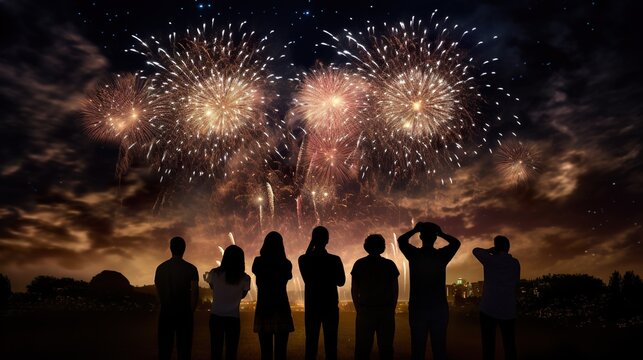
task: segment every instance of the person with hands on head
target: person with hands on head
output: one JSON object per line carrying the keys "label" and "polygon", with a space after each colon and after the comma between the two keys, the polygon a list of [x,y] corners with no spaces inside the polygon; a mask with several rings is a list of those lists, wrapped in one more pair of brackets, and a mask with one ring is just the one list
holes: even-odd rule
{"label": "person with hands on head", "polygon": [[[446,335],[449,313],[446,292],[446,266],[452,259],[461,245],[460,241],[456,238],[443,232],[439,226],[430,222],[418,222],[413,229],[405,233],[398,238],[398,243],[400,250],[409,262],[410,280],[409,311],[409,322],[411,334],[411,359],[425,359],[427,340],[430,335],[433,356],[434,360],[446,360]],[[410,238],[419,232],[422,245],[419,249],[409,243]],[[438,237],[447,241],[448,245],[438,249],[433,246]]]}

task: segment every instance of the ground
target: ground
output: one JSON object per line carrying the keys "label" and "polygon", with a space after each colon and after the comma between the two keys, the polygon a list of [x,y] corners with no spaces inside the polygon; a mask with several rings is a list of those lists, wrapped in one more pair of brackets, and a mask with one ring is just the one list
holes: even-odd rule
{"label": "ground", "polygon": [[[0,315],[0,359],[154,359],[156,355],[156,313],[150,312],[62,312],[38,313],[31,312]],[[519,358],[524,359],[587,359],[632,358],[633,354],[640,353],[636,342],[642,339],[642,329],[580,328],[554,326],[549,322],[522,319],[518,321],[518,336]],[[481,353],[477,318],[459,314],[452,314],[449,330],[448,347],[450,359],[479,359]],[[259,348],[257,336],[252,331],[253,312],[243,312],[241,316],[241,339],[239,359],[259,359]],[[208,359],[210,355],[209,346],[208,312],[198,311],[195,317],[195,334],[193,346],[193,359]],[[349,359],[353,358],[355,313],[342,312],[340,316],[339,343],[339,359]],[[409,359],[409,334],[407,314],[398,314],[396,321],[395,358]],[[296,330],[289,339],[288,354],[289,359],[302,359],[304,352],[303,312],[294,312]],[[323,353],[320,342],[320,360]]]}

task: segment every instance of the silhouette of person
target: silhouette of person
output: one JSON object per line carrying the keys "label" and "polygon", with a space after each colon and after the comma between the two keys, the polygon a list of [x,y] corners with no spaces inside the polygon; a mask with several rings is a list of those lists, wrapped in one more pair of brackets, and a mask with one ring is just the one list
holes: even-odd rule
{"label": "silhouette of person", "polygon": [[261,355],[261,360],[269,360],[274,359],[279,360],[286,359],[289,333],[294,331],[294,327],[291,312],[286,286],[288,281],[292,278],[292,263],[287,259],[283,243],[283,238],[278,232],[272,231],[266,235],[259,256],[254,259],[252,270],[255,275],[258,292],[254,322],[254,330],[258,335],[260,343]]}
{"label": "silhouette of person", "polygon": [[225,341],[225,360],[231,360],[236,359],[240,336],[240,314],[239,309],[241,300],[245,297],[250,289],[250,277],[245,272],[244,251],[236,245],[230,245],[225,249],[220,266],[205,274],[205,281],[209,283],[212,290],[213,298],[209,322],[211,345],[211,359],[216,360],[223,360],[223,350]]}
{"label": "silhouette of person", "polygon": [[368,235],[365,241],[364,248],[369,255],[356,261],[351,272],[352,277],[351,294],[357,312],[356,327],[355,360],[370,359],[374,335],[377,334],[377,341],[379,352],[379,359],[384,360],[393,360],[393,344],[395,328],[395,311],[398,295],[398,280],[399,272],[394,262],[380,256],[385,250],[385,240],[381,234]]}
{"label": "silhouette of person", "polygon": [[158,266],[156,270],[154,282],[161,305],[158,326],[158,342],[159,360],[170,359],[174,345],[174,338],[176,337],[178,360],[191,359],[191,353],[193,330],[193,316],[198,300],[198,272],[195,266],[182,259],[187,244],[184,239],[178,236],[171,239],[170,246],[172,257]]}
{"label": "silhouette of person", "polygon": [[483,354],[483,360],[494,359],[495,355],[496,329],[499,326],[502,336],[505,355],[505,359],[510,360],[517,358],[517,353],[515,339],[516,302],[515,291],[520,278],[520,262],[508,253],[510,246],[509,238],[499,235],[494,238],[494,247],[488,249],[478,248],[473,249],[473,254],[483,266],[484,272],[484,278],[483,293],[480,308],[480,320]]}
{"label": "silhouette of person", "polygon": [[[443,233],[438,225],[428,222],[418,222],[415,227],[398,238],[399,248],[409,262],[410,278],[409,313],[409,320],[411,335],[411,359],[425,359],[427,339],[430,334],[432,351],[434,360],[446,360],[446,334],[448,322],[448,305],[446,295],[446,267],[460,247],[460,242],[457,238]],[[409,239],[419,231],[423,247],[417,248],[409,243]],[[447,241],[448,245],[439,249],[433,248],[438,236]]]}
{"label": "silhouette of person", "polygon": [[344,268],[340,258],[327,252],[325,248],[329,240],[328,230],[321,225],[313,229],[311,240],[305,254],[298,258],[300,271],[305,285],[305,360],[316,360],[320,333],[320,329],[323,325],[325,355],[325,359],[330,360],[337,359],[337,343],[339,319],[338,298],[337,287],[345,285],[345,277]]}

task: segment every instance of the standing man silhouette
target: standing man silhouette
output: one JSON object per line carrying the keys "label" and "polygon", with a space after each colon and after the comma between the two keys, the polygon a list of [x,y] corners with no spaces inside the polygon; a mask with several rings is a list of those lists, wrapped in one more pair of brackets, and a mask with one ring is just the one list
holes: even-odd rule
{"label": "standing man silhouette", "polygon": [[156,270],[154,282],[161,305],[158,326],[158,343],[159,359],[164,360],[171,358],[175,335],[177,344],[177,356],[179,360],[186,360],[191,358],[191,353],[193,329],[193,316],[198,300],[198,272],[195,266],[182,259],[187,244],[184,239],[178,236],[171,239],[170,246],[172,257],[158,266]]}
{"label": "standing man silhouette", "polygon": [[495,356],[496,328],[499,327],[502,335],[505,354],[505,359],[512,360],[517,358],[515,337],[516,299],[515,293],[520,277],[520,263],[508,253],[510,246],[509,239],[500,235],[494,238],[494,247],[487,249],[475,248],[472,253],[484,267],[484,278],[483,293],[480,308],[480,321],[482,340],[483,360],[493,360]]}
{"label": "standing man silhouette", "polygon": [[376,334],[380,360],[393,360],[393,346],[395,327],[395,311],[398,295],[398,281],[399,271],[394,262],[381,256],[385,249],[385,240],[381,234],[374,234],[367,237],[364,244],[364,248],[369,255],[356,261],[351,272],[352,277],[351,288],[351,295],[357,312],[356,325],[355,360],[369,359],[373,345],[373,339]]}
{"label": "standing man silhouette", "polygon": [[[446,295],[446,267],[459,248],[461,243],[457,238],[443,233],[438,225],[428,222],[418,222],[415,227],[398,238],[398,244],[401,251],[409,262],[410,274],[409,320],[411,335],[411,358],[415,360],[424,359],[426,350],[427,338],[430,334],[432,351],[434,360],[446,360],[446,334],[448,322],[448,305]],[[409,243],[409,239],[419,231],[423,247],[417,248]],[[438,236],[447,241],[448,245],[439,249],[433,248]]]}
{"label": "standing man silhouette", "polygon": [[337,360],[337,343],[339,319],[338,298],[337,287],[345,285],[345,277],[344,268],[340,258],[327,252],[325,248],[329,240],[328,230],[321,225],[313,229],[310,243],[305,254],[299,257],[299,268],[305,284],[305,331],[306,335],[305,360],[316,360],[320,330],[323,325],[325,356],[326,360]]}

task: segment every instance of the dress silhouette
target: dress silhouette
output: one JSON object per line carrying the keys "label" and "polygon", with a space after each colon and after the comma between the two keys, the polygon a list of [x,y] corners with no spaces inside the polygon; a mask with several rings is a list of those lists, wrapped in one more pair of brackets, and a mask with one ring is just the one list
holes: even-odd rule
{"label": "dress silhouette", "polygon": [[244,251],[236,245],[230,245],[225,249],[220,266],[205,274],[205,281],[209,283],[212,290],[213,298],[209,322],[211,345],[211,359],[216,360],[223,359],[224,342],[225,344],[225,360],[231,360],[236,359],[240,335],[240,314],[239,310],[241,299],[245,297],[250,289],[250,278],[245,272]]}
{"label": "dress silhouette", "polygon": [[515,293],[520,277],[520,263],[508,253],[510,246],[509,239],[500,235],[494,238],[494,247],[487,249],[475,248],[472,253],[484,267],[484,278],[483,293],[480,308],[480,320],[483,354],[483,360],[492,360],[495,356],[496,328],[499,327],[502,335],[505,355],[505,359],[512,360],[517,358],[515,339],[516,298]]}
{"label": "dress silhouette", "polygon": [[[448,322],[448,305],[446,295],[446,267],[460,247],[460,241],[454,237],[443,233],[438,225],[426,222],[419,222],[413,229],[400,236],[398,240],[399,248],[409,262],[410,278],[409,313],[409,321],[411,333],[411,356],[413,360],[425,358],[427,339],[430,334],[432,351],[434,360],[446,360],[446,334]],[[419,231],[423,247],[417,248],[409,243],[410,238]],[[433,248],[438,236],[447,241],[448,245],[439,249]]]}
{"label": "dress silhouette", "polygon": [[299,258],[299,266],[305,286],[305,330],[306,336],[305,359],[310,360],[316,359],[320,332],[320,328],[323,327],[324,337],[325,359],[330,360],[337,359],[337,341],[339,320],[338,297],[337,287],[345,284],[345,275],[343,265],[339,257],[328,253],[325,248],[328,243],[329,236],[328,231],[325,227],[319,226],[313,229],[311,240],[306,253]]}
{"label": "dress silhouette", "polygon": [[288,338],[290,332],[294,331],[293,323],[286,286],[288,281],[292,278],[292,264],[286,257],[282,236],[274,231],[267,234],[260,252],[260,256],[256,257],[251,270],[255,273],[258,292],[254,322],[254,330],[259,336],[262,360],[280,359],[286,359]]}
{"label": "dress silhouette", "polygon": [[180,237],[173,237],[170,242],[172,257],[158,266],[155,273],[155,285],[160,302],[160,310],[158,326],[158,344],[159,360],[171,359],[175,336],[177,347],[177,356],[179,360],[190,359],[191,355],[193,328],[193,316],[198,300],[198,272],[196,267],[182,259],[186,246],[185,240]]}
{"label": "dress silhouette", "polygon": [[351,272],[352,277],[351,288],[351,294],[357,313],[356,322],[355,360],[369,359],[373,345],[374,337],[376,334],[380,360],[393,360],[393,346],[395,327],[395,311],[398,295],[398,283],[399,271],[394,262],[380,256],[385,250],[385,239],[379,234],[367,236],[363,246],[369,255],[356,261]]}

